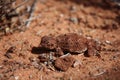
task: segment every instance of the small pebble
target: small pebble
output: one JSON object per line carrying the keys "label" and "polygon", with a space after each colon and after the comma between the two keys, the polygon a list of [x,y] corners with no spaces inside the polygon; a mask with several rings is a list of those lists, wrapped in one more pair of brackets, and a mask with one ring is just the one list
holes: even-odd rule
{"label": "small pebble", "polygon": [[75,6],[71,6],[70,9],[73,13],[74,12],[77,10],[77,7]]}
{"label": "small pebble", "polygon": [[29,78],[32,79],[34,77],[31,75],[29,75]]}
{"label": "small pebble", "polygon": [[58,15],[62,18],[64,17],[64,14],[62,14]]}
{"label": "small pebble", "polygon": [[79,20],[78,22],[78,18],[74,17],[71,17],[69,20],[75,24],[78,24]]}
{"label": "small pebble", "polygon": [[45,65],[49,64],[47,63],[49,62],[44,62]]}
{"label": "small pebble", "polygon": [[19,76],[15,76],[15,80],[19,80]]}
{"label": "small pebble", "polygon": [[110,44],[111,44],[111,42],[107,40],[106,39],[105,43]]}
{"label": "small pebble", "polygon": [[73,65],[73,67],[77,67],[78,65],[82,65],[81,61],[77,60],[76,60]]}
{"label": "small pebble", "polygon": [[5,28],[5,32],[7,35],[10,31],[10,28],[6,27],[8,28]]}
{"label": "small pebble", "polygon": [[0,65],[0,69],[2,69],[4,67]]}

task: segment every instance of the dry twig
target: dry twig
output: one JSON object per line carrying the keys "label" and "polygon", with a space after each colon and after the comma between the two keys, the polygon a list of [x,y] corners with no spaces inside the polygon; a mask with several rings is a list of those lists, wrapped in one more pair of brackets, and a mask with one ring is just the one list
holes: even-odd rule
{"label": "dry twig", "polygon": [[25,26],[28,28],[32,20],[33,15],[35,6],[37,2],[37,0],[34,0],[34,1],[31,7],[29,14],[29,18],[27,19],[30,19],[26,21]]}

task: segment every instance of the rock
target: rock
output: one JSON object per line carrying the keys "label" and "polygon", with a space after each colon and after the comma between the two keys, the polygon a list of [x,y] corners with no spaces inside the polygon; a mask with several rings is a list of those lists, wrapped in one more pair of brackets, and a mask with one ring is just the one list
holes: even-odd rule
{"label": "rock", "polygon": [[62,71],[67,71],[69,68],[70,67],[72,66],[75,60],[72,56],[65,56],[67,57],[58,58],[55,60],[54,65],[56,68]]}

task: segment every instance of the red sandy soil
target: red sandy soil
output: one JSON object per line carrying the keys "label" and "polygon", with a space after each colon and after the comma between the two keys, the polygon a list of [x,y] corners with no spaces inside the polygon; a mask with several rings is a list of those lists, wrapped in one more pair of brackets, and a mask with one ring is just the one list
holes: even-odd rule
{"label": "red sandy soil", "polygon": [[[29,27],[26,31],[5,36],[0,39],[0,80],[119,80],[120,78],[120,46],[120,8],[115,5],[111,5],[107,3],[104,2],[104,0],[96,0],[98,1],[92,0],[38,0],[37,5],[36,3],[35,9],[34,16],[39,16],[39,17],[32,21],[32,22]],[[66,71],[65,72],[50,68],[46,67],[45,65],[40,63],[38,64],[37,62],[39,54],[36,54],[32,52],[33,47],[38,47],[40,43],[41,39],[42,36],[49,35],[56,36],[65,33],[73,33],[82,34],[82,35],[87,37],[91,37],[96,40],[100,41],[100,42],[105,45],[102,45],[106,50],[100,52],[101,58],[99,58],[95,56],[90,57],[86,57],[82,54],[74,55],[71,56],[73,57],[81,63],[81,64],[76,66],[75,68],[71,67]],[[6,52],[8,51],[10,47],[15,47],[11,53],[10,52],[10,56],[5,56]]]}

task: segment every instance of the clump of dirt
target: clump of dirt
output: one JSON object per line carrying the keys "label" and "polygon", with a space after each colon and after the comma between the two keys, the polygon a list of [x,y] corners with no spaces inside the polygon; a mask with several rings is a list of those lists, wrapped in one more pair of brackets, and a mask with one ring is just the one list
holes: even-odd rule
{"label": "clump of dirt", "polygon": [[58,69],[63,71],[67,71],[69,68],[70,67],[72,66],[75,61],[75,59],[71,56],[67,56],[65,57],[57,58],[54,63],[54,66]]}

